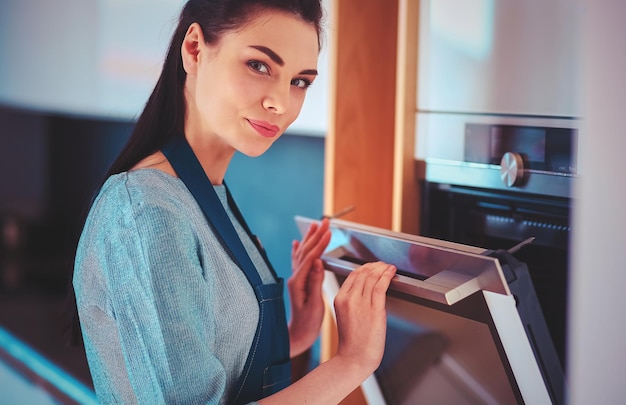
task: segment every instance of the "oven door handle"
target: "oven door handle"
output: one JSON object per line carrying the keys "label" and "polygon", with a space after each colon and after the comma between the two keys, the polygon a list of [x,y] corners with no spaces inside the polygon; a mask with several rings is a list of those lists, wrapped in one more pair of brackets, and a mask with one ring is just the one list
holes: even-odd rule
{"label": "oven door handle", "polygon": [[[443,270],[424,280],[422,280],[400,274],[395,275],[390,284],[391,289],[428,300],[447,305],[452,305],[480,290],[484,289],[488,284],[487,275],[472,276],[449,270]],[[346,277],[361,265],[330,256],[322,256],[325,269],[338,275]]]}

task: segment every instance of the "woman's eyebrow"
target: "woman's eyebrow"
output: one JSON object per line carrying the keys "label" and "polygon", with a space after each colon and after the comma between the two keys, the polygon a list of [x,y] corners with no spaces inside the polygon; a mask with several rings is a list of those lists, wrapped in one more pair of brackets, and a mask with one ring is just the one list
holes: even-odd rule
{"label": "woman's eyebrow", "polygon": [[[269,58],[280,66],[284,66],[284,60],[275,52],[271,49],[267,47],[260,45],[251,45],[250,47],[259,51],[267,55]],[[318,75],[318,71],[315,69],[308,69],[300,72],[300,74],[309,75]]]}
{"label": "woman's eyebrow", "polygon": [[284,67],[284,62],[282,58],[272,50],[269,48],[264,46],[258,45],[252,45],[251,47],[264,53],[273,61],[279,65]]}
{"label": "woman's eyebrow", "polygon": [[318,71],[314,69],[308,69],[300,72],[299,74],[304,75],[318,75]]}

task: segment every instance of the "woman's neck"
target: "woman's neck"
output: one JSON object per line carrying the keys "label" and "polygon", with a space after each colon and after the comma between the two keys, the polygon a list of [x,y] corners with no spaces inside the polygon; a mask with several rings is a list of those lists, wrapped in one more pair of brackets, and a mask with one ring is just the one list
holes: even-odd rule
{"label": "woman's neck", "polygon": [[220,138],[216,137],[195,136],[186,134],[186,138],[196,156],[210,181],[214,185],[219,185],[223,184],[224,177],[231,160],[234,155],[235,151],[231,146],[223,142]]}

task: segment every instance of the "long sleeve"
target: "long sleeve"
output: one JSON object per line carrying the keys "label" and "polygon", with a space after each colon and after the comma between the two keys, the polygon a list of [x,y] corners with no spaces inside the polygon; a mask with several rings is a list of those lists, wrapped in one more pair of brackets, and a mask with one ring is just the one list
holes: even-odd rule
{"label": "long sleeve", "polygon": [[167,182],[148,188],[121,174],[112,181],[107,183],[94,203],[83,232],[77,253],[74,282],[88,361],[99,400],[105,403],[224,403],[244,364],[258,318],[258,307],[253,293],[242,274],[231,261],[188,196]]}

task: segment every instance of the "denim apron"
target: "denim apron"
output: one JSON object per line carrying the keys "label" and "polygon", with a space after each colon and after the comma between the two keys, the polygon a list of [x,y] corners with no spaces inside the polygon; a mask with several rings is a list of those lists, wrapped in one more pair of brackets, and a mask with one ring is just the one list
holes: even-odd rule
{"label": "denim apron", "polygon": [[[179,136],[167,144],[162,150],[179,177],[183,181],[198,203],[229,254],[242,270],[253,288],[259,305],[259,321],[251,347],[243,370],[230,404],[242,404],[261,399],[279,391],[291,383],[291,370],[289,340],[283,295],[284,284],[283,279],[277,277],[268,260],[264,250],[258,245],[259,250],[277,280],[275,284],[263,284],[259,275],[214,189],[184,136]],[[227,188],[228,206],[256,245],[258,241],[251,233]]]}

